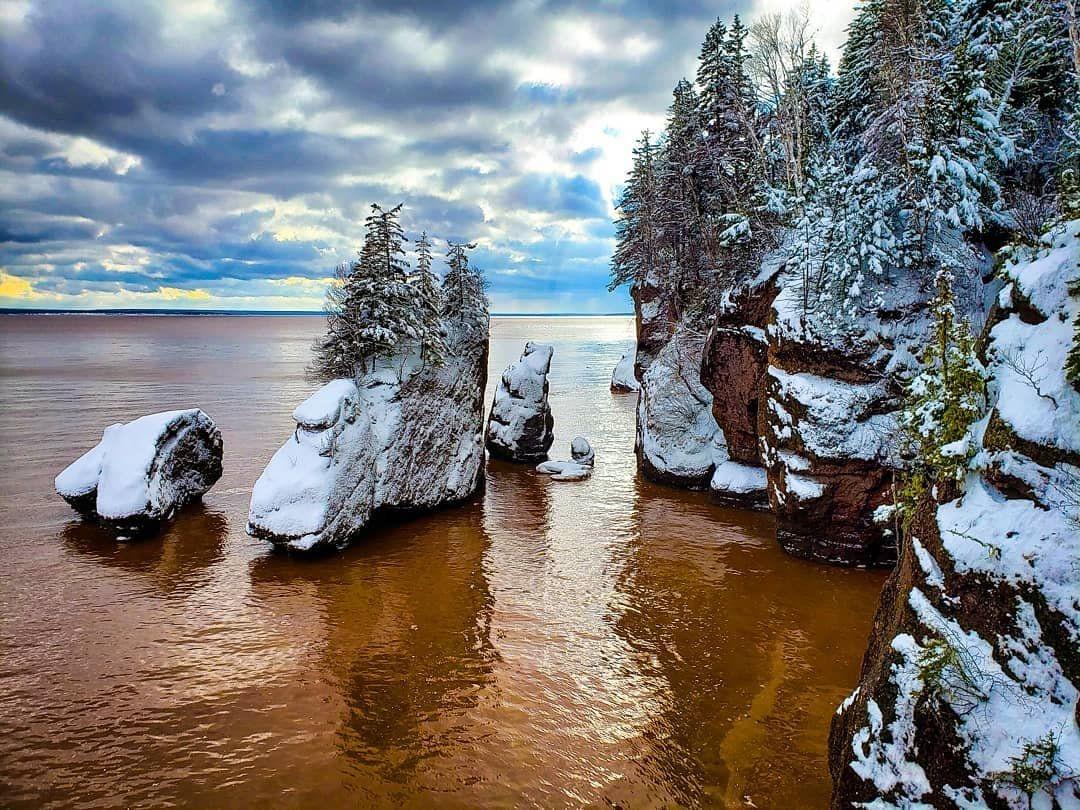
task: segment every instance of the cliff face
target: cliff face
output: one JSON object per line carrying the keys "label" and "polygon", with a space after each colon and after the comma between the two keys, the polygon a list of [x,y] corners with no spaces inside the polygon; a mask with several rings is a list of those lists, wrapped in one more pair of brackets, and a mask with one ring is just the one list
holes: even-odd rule
{"label": "cliff face", "polygon": [[415,356],[380,362],[379,367],[358,380],[332,380],[293,412],[298,426],[293,435],[276,453],[253,488],[247,531],[293,552],[345,547],[378,513],[425,511],[469,498],[478,488],[483,476],[483,397],[487,370],[488,336],[486,323],[480,333],[447,324],[449,338],[445,365],[423,367]]}
{"label": "cliff face", "polygon": [[886,566],[896,560],[892,531],[875,520],[882,506],[893,501],[893,474],[900,462],[893,457],[898,399],[897,372],[911,356],[906,345],[923,337],[927,324],[923,312],[924,296],[900,283],[898,295],[880,312],[855,320],[857,331],[846,333],[813,328],[821,314],[803,310],[799,280],[787,271],[782,250],[764,260],[756,277],[725,292],[718,314],[703,340],[684,320],[672,327],[656,313],[673,313],[656,287],[646,284],[634,294],[635,302],[650,301],[648,310],[638,305],[639,357],[645,355],[638,423],[640,469],[662,483],[709,489],[718,502],[741,507],[770,509],[776,514],[778,539],[789,553],[841,564]]}
{"label": "cliff face", "polygon": [[834,782],[833,806],[842,809],[877,800],[887,806],[1028,808],[1080,807],[1078,705],[1080,662],[1080,395],[1064,378],[1063,367],[1080,301],[1068,288],[1080,279],[1080,221],[1059,230],[1041,252],[1018,251],[1004,266],[1007,283],[986,339],[985,360],[991,377],[989,410],[950,451],[971,459],[963,482],[941,485],[912,515],[896,569],[883,591],[857,689],[838,710],[830,734],[830,768]]}

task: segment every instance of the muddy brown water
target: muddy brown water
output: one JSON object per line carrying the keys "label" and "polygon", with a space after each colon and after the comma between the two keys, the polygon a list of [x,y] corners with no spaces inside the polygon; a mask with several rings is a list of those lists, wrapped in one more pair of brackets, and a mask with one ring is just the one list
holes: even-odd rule
{"label": "muddy brown water", "polygon": [[[787,557],[775,546],[771,517],[716,508],[705,496],[652,485],[636,475],[633,454],[635,397],[608,392],[609,371],[633,338],[630,317],[492,319],[491,382],[531,338],[555,343],[551,388],[559,457],[575,434],[587,435],[597,449],[596,475],[587,482],[561,485],[520,466],[490,462],[484,496],[465,506],[375,529],[344,554],[311,560],[279,556],[243,532],[251,484],[291,429],[290,410],[312,390],[302,371],[321,319],[293,317],[2,316],[0,325],[0,550],[0,807],[687,806],[809,808],[827,805],[826,737],[829,718],[855,682],[883,574],[830,568]],[[189,509],[158,538],[123,545],[79,522],[52,490],[53,475],[97,440],[106,425],[151,411],[199,405],[220,423],[225,443],[225,475],[200,506]]]}

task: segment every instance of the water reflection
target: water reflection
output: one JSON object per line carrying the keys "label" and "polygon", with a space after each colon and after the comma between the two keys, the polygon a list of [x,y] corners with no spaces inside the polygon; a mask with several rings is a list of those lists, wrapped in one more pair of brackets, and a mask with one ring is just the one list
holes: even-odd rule
{"label": "water reflection", "polygon": [[854,681],[869,621],[851,633],[851,617],[875,598],[880,579],[800,561],[783,555],[771,540],[771,516],[720,510],[700,495],[669,490],[641,480],[636,483],[640,531],[618,587],[627,597],[627,609],[617,620],[618,633],[655,664],[655,675],[666,683],[671,697],[660,717],[655,718],[647,735],[660,741],[653,752],[655,766],[671,773],[679,788],[679,803],[735,807],[752,801],[759,806],[826,806],[828,802],[824,734],[833,709]]}
{"label": "water reflection", "polygon": [[[13,443],[0,468],[0,537],[8,569],[0,584],[0,800],[4,807],[244,806],[668,807],[700,804],[798,807],[822,805],[828,790],[824,745],[831,710],[853,685],[882,574],[834,570],[786,557],[774,545],[767,516],[718,510],[703,495],[663,489],[637,479],[633,454],[635,397],[609,394],[610,369],[632,342],[632,318],[494,318],[489,381],[492,385],[528,339],[549,339],[557,347],[550,377],[558,456],[579,433],[597,449],[597,467],[589,481],[561,484],[520,465],[491,463],[483,500],[374,530],[346,553],[309,561],[275,555],[243,532],[251,486],[292,426],[291,409],[311,392],[302,369],[321,318],[15,318],[0,320],[0,410],[11,435],[34,438]],[[186,511],[159,537],[121,545],[91,526],[70,523],[71,511],[51,490],[56,467],[95,441],[103,425],[183,404],[200,404],[219,422],[225,442],[225,473],[200,506]]]}
{"label": "water reflection", "polygon": [[380,526],[342,556],[301,561],[277,555],[257,559],[252,567],[253,595],[272,609],[290,611],[293,593],[303,592],[317,600],[323,628],[320,670],[342,703],[336,735],[344,782],[366,802],[390,805],[427,791],[448,792],[475,778],[472,749],[484,731],[465,721],[491,678],[495,653],[491,638],[492,599],[483,565],[488,541],[479,504],[471,504],[401,524]]}
{"label": "water reflection", "polygon": [[225,515],[198,502],[183,510],[155,536],[132,541],[118,542],[115,534],[90,521],[74,521],[66,525],[59,535],[64,548],[82,557],[125,571],[142,575],[165,594],[189,589],[202,579],[206,570],[222,559],[229,522]]}

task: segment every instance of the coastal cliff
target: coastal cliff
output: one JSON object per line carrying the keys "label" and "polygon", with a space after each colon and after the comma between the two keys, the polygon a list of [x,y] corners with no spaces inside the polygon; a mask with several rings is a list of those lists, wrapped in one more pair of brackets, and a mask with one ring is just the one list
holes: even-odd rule
{"label": "coastal cliff", "polygon": [[959,439],[942,450],[959,463],[960,480],[943,482],[921,495],[908,518],[898,564],[884,589],[857,688],[838,710],[830,734],[830,761],[836,809],[884,799],[892,806],[1040,808],[1080,806],[1080,732],[1077,727],[1080,653],[1080,391],[1065,376],[1066,356],[1080,307],[1080,220],[1053,228],[1040,248],[1009,251],[1001,271],[1004,282],[982,352],[988,375],[989,404]]}

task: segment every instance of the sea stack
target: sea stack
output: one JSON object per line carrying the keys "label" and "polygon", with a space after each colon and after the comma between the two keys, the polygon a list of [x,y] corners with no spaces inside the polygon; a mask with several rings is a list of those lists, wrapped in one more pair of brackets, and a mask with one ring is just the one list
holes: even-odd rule
{"label": "sea stack", "polygon": [[547,378],[554,350],[550,345],[528,342],[520,359],[505,370],[496,390],[487,427],[487,447],[493,455],[513,461],[530,462],[545,459],[553,441],[554,420],[548,402],[549,383]]}
{"label": "sea stack", "polygon": [[419,513],[468,499],[481,486],[483,471],[483,393],[486,382],[488,331],[485,311],[481,329],[465,329],[448,319],[444,325],[448,333],[446,358],[441,366],[423,364],[416,351],[402,360],[382,361],[358,379],[338,379],[327,383],[293,412],[296,428],[284,445],[277,451],[253,488],[247,532],[295,553],[346,547],[377,513]]}
{"label": "sea stack", "polygon": [[610,386],[611,390],[616,393],[632,393],[640,390],[640,384],[635,375],[635,351],[624,353],[613,370]]}
{"label": "sea stack", "polygon": [[186,505],[202,496],[222,475],[222,441],[220,432],[212,419],[199,408],[156,413],[106,428],[99,443],[60,473],[55,480],[55,489],[75,510],[88,519],[97,521],[121,535],[133,536],[148,534]]}

